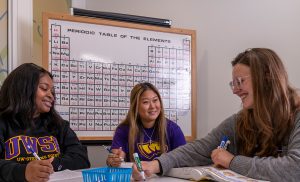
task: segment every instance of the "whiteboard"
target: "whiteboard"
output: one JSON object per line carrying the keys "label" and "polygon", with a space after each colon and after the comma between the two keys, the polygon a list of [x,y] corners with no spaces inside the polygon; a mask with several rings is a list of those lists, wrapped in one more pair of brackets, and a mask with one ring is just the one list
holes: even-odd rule
{"label": "whiteboard", "polygon": [[150,82],[157,87],[162,97],[166,117],[177,123],[181,128],[187,140],[194,140],[196,131],[195,120],[196,116],[195,109],[196,100],[195,91],[196,86],[195,75],[195,31],[175,28],[165,28],[153,26],[99,19],[66,15],[43,13],[43,66],[53,74],[56,97],[56,108],[64,119],[69,121],[71,127],[81,140],[111,140],[115,129],[125,117],[129,108],[129,98],[130,92],[134,85],[141,82]]}

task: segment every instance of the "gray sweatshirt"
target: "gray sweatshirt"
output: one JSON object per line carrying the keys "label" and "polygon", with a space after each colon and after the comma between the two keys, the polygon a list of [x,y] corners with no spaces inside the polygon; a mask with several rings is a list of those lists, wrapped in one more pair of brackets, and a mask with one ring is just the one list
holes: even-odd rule
{"label": "gray sweatshirt", "polygon": [[197,139],[194,141],[162,155],[157,159],[160,161],[162,169],[162,174],[164,174],[170,169],[174,167],[196,166],[211,165],[212,161],[210,156],[212,151],[217,148],[220,144],[222,136],[227,136],[231,142],[227,149],[231,153],[235,156],[231,162],[229,168],[233,171],[248,177],[265,180],[276,181],[300,181],[300,113],[298,113],[296,117],[295,126],[290,135],[287,146],[282,147],[283,150],[282,157],[248,157],[240,155],[237,151],[237,146],[235,129],[236,123],[236,115],[233,115],[222,122],[219,126],[215,128],[205,137],[201,139]]}

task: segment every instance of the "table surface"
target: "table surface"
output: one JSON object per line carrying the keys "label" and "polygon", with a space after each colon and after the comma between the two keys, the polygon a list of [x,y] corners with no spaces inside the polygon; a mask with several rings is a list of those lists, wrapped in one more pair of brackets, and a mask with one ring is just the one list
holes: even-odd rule
{"label": "table surface", "polygon": [[[56,172],[50,176],[50,178],[49,182],[83,182],[83,179],[81,170],[72,171],[70,170],[63,170],[65,171]],[[154,176],[148,177],[146,181],[151,182],[186,182],[190,180],[187,180],[175,178],[170,177],[153,175]],[[132,179],[131,181],[136,181]]]}

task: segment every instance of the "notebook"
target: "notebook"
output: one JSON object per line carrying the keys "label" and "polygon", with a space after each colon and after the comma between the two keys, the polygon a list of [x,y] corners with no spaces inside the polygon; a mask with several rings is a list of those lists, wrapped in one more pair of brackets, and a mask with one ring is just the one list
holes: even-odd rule
{"label": "notebook", "polygon": [[168,171],[166,175],[167,176],[179,178],[183,179],[187,179],[196,181],[205,180],[212,180],[222,182],[266,182],[266,181],[254,179],[241,175],[232,171],[228,169],[222,169],[210,166],[197,166],[195,167],[191,167],[173,168]]}

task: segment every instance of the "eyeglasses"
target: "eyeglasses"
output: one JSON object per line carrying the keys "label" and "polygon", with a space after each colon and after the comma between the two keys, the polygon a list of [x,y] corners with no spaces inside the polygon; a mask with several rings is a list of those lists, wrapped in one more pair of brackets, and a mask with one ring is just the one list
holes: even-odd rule
{"label": "eyeglasses", "polygon": [[236,88],[241,88],[239,87],[243,86],[243,84],[245,80],[245,78],[249,77],[251,75],[246,75],[248,76],[236,77],[233,81],[229,82],[230,89],[231,88],[233,90]]}

